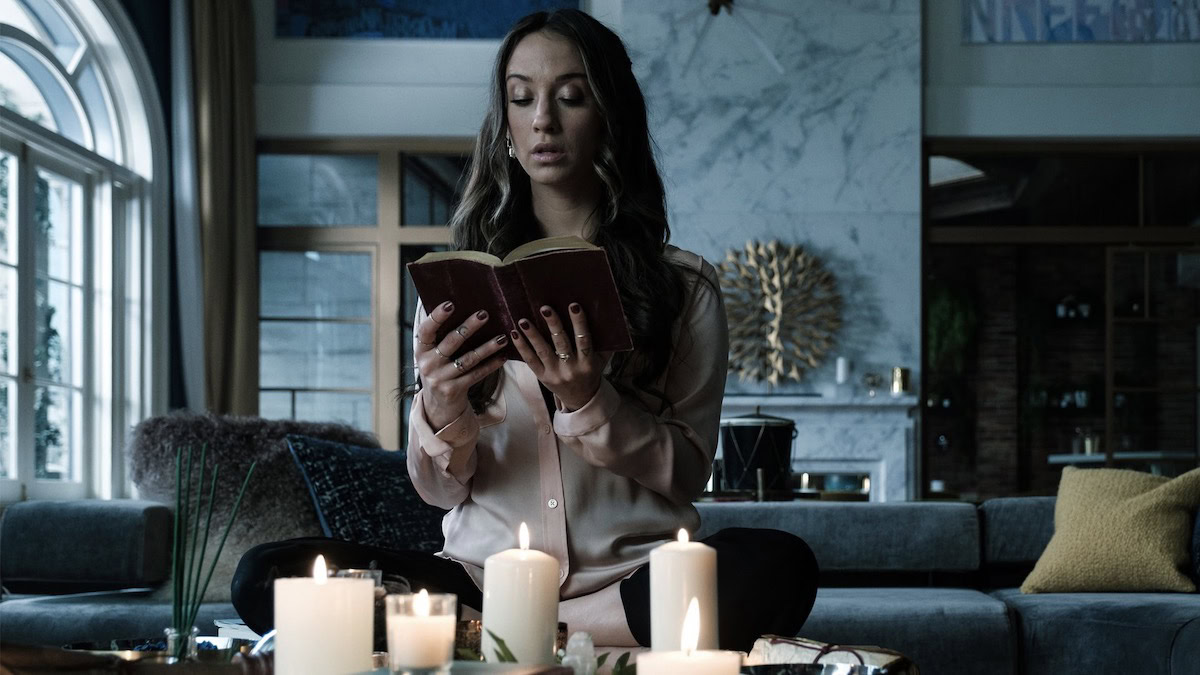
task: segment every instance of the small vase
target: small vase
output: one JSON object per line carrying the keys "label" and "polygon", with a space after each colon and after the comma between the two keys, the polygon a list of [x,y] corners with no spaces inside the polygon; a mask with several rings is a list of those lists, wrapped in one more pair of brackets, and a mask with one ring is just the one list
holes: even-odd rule
{"label": "small vase", "polygon": [[177,663],[183,661],[196,661],[198,657],[198,645],[197,640],[199,633],[199,629],[193,625],[187,635],[182,634],[174,627],[163,629],[167,644],[166,651],[168,663]]}

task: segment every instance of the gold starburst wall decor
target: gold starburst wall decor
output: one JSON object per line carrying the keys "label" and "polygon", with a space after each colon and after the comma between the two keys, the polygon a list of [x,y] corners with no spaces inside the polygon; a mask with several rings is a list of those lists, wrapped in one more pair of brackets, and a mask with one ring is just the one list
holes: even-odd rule
{"label": "gold starburst wall decor", "polygon": [[805,370],[817,368],[834,344],[835,335],[842,325],[842,299],[837,289],[836,279],[818,258],[799,246],[772,241],[765,243],[750,240],[741,251],[730,249],[719,267],[730,336],[730,366],[742,380],[766,381],[775,386],[785,379],[801,381]]}

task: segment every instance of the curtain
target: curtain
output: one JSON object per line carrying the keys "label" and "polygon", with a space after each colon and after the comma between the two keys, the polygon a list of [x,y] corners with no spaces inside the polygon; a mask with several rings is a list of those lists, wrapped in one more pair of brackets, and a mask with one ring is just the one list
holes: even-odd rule
{"label": "curtain", "polygon": [[258,413],[258,281],[255,198],[256,181],[254,98],[254,26],[250,3],[243,0],[200,0],[191,2],[193,99],[195,154],[196,213],[202,257],[205,407],[213,413],[249,415]]}

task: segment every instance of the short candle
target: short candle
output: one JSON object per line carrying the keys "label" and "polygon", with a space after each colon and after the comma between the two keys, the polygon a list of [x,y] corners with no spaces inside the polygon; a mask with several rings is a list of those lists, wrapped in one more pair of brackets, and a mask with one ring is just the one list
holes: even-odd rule
{"label": "short candle", "polygon": [[430,594],[423,588],[417,594],[389,594],[385,600],[389,662],[392,672],[418,672],[439,671],[447,668],[453,659],[456,624],[456,596],[452,594]]}
{"label": "short candle", "polygon": [[690,675],[735,675],[741,671],[741,653],[732,651],[710,650],[695,650],[701,627],[699,603],[696,598],[691,598],[681,630],[681,651],[659,651],[645,652],[638,655],[636,661],[638,675],[676,675],[683,673]]}
{"label": "short candle", "polygon": [[281,578],[274,581],[274,617],[275,631],[274,672],[278,675],[300,675],[319,672],[334,675],[360,672],[372,669],[374,598],[374,580],[369,578],[328,578],[323,556],[316,556],[313,578]]}

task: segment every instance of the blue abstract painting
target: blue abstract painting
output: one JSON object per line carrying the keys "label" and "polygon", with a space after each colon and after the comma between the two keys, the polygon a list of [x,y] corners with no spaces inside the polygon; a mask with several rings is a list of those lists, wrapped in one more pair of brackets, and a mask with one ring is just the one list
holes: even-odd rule
{"label": "blue abstract painting", "polygon": [[381,38],[500,39],[518,19],[530,13],[561,8],[578,8],[581,0],[276,0],[276,37],[335,38]]}

